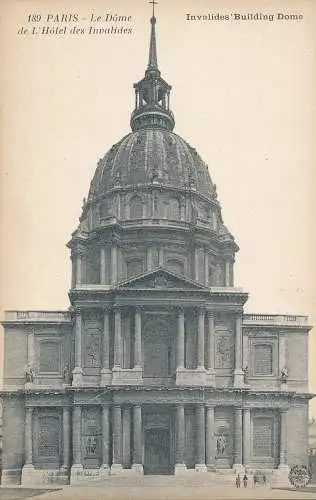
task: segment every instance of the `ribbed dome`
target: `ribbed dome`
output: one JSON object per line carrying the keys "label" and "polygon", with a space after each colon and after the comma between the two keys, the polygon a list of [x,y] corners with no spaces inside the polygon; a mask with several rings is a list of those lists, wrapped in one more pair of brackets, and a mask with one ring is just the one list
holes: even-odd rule
{"label": "ribbed dome", "polygon": [[89,200],[103,195],[111,189],[117,187],[121,188],[135,186],[139,184],[150,184],[156,182],[163,185],[178,188],[192,188],[209,198],[216,196],[216,188],[212,183],[207,166],[195,150],[179,136],[172,132],[164,129],[143,129],[131,133],[115,144],[99,163],[90,187]]}

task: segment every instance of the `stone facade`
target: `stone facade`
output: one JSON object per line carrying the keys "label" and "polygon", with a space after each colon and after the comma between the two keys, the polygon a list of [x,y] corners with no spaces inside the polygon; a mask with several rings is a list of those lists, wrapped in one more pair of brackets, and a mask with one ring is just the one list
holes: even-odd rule
{"label": "stone facade", "polygon": [[5,331],[3,430],[4,436],[2,484],[67,483],[119,474],[187,474],[199,472],[262,470],[286,479],[289,465],[307,463],[308,386],[307,361],[309,323],[305,316],[243,314],[248,295],[234,285],[234,260],[238,247],[223,222],[215,184],[211,180],[206,165],[193,148],[173,132],[174,120],[169,104],[171,87],[162,79],[156,62],[155,21],[153,16],[149,63],[144,78],[135,85],[135,108],[131,121],[132,132],[111,148],[99,163],[83,207],[79,225],[68,244],[71,251],[72,279],[69,311],[8,311],[3,322]]}

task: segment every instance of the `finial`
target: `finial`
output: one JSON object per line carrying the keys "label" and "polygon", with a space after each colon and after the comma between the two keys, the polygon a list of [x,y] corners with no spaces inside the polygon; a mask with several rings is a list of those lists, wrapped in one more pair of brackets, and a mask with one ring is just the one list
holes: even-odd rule
{"label": "finial", "polygon": [[159,3],[154,0],[152,0],[148,2],[151,4],[152,4],[153,7],[152,18],[155,18],[155,5],[156,5]]}
{"label": "finial", "polygon": [[153,71],[158,71],[157,54],[156,43],[155,22],[156,24],[155,11],[155,5],[158,3],[154,0],[149,1],[153,6],[153,10],[151,20],[150,19],[151,25],[150,46],[149,53],[148,70],[150,71],[155,70]]}

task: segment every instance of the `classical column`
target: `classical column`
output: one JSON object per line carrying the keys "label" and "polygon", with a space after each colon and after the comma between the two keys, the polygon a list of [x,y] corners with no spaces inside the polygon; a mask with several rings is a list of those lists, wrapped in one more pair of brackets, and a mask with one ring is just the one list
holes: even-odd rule
{"label": "classical column", "polygon": [[73,411],[72,439],[73,453],[73,463],[72,467],[71,472],[72,477],[74,478],[78,472],[82,472],[83,468],[82,462],[81,439],[82,439],[81,432],[81,421],[82,409],[81,405],[75,404]]}
{"label": "classical column", "polygon": [[72,385],[80,385],[82,378],[82,317],[80,309],[76,309],[75,312],[75,367],[73,371],[73,380]]}
{"label": "classical column", "polygon": [[238,473],[242,472],[243,469],[242,464],[242,447],[243,437],[242,433],[243,429],[242,424],[242,408],[235,408],[234,411],[234,449],[233,453],[234,457],[234,462],[233,469],[235,469],[235,472]]}
{"label": "classical column", "polygon": [[121,366],[122,352],[122,341],[121,320],[121,309],[120,307],[116,307],[114,311],[114,323],[115,321],[114,330],[114,364],[114,368],[120,368]]}
{"label": "classical column", "polygon": [[142,456],[142,409],[140,405],[134,405],[133,408],[133,450],[132,469],[136,472],[143,473]]}
{"label": "classical column", "polygon": [[109,358],[110,350],[110,339],[109,310],[105,308],[104,310],[103,323],[102,349],[102,364],[101,377],[102,385],[106,385],[106,384],[110,383],[110,366],[109,362],[110,362]]}
{"label": "classical column", "polygon": [[251,442],[251,428],[250,413],[250,409],[246,407],[243,411],[243,435],[242,439],[243,447],[243,464],[246,468],[248,466],[250,462]]}
{"label": "classical column", "polygon": [[111,248],[111,284],[115,284],[117,282],[118,272],[118,250],[117,243],[115,242],[113,242]]}
{"label": "classical column", "polygon": [[205,311],[202,309],[199,310],[198,319],[198,332],[197,353],[197,368],[200,369],[205,369],[204,358],[204,333]]}
{"label": "classical column", "polygon": [[234,387],[243,387],[244,383],[244,376],[242,362],[242,314],[238,314],[235,321],[235,360],[234,383]]}
{"label": "classical column", "polygon": [[205,276],[204,282],[206,286],[209,286],[209,256],[208,251],[205,247],[205,251],[204,268],[204,278]]}
{"label": "classical column", "polygon": [[208,311],[208,340],[207,344],[208,348],[208,356],[207,354],[208,362],[207,384],[212,386],[216,386],[215,369],[215,328],[214,315],[213,311]]}
{"label": "classical column", "polygon": [[197,281],[199,281],[199,249],[197,248],[195,248],[194,253],[194,279]]}
{"label": "classical column", "polygon": [[280,441],[279,458],[280,456],[279,464],[279,468],[286,468],[288,467],[287,462],[287,412],[284,408],[279,410],[280,418]]}
{"label": "classical column", "polygon": [[113,408],[113,430],[112,461],[111,473],[115,473],[116,471],[120,471],[123,469],[122,466],[122,413],[121,406],[116,404]]}
{"label": "classical column", "polygon": [[24,466],[27,466],[28,468],[33,467],[33,408],[31,407],[26,407],[25,416],[25,462]]}
{"label": "classical column", "polygon": [[109,458],[110,433],[109,408],[108,404],[103,404],[102,407],[102,467],[101,465],[102,470],[106,471],[107,472],[109,467],[110,457]]}
{"label": "classical column", "polygon": [[230,286],[230,268],[231,264],[229,260],[226,260],[225,263],[225,285],[226,287]]}
{"label": "classical column", "polygon": [[185,343],[185,319],[184,312],[181,308],[178,313],[178,323],[177,344],[177,352],[176,356],[177,364],[177,369],[184,369]]}
{"label": "classical column", "polygon": [[186,470],[186,466],[184,462],[185,440],[185,418],[184,405],[179,403],[176,407],[176,445],[175,468],[175,474],[179,473]]}
{"label": "classical column", "polygon": [[152,247],[150,246],[151,247],[147,247],[147,255],[146,259],[147,263],[147,271],[151,271],[153,267],[153,260],[152,251]]}
{"label": "classical column", "polygon": [[83,253],[79,252],[76,255],[76,285],[81,285],[82,283],[82,254]]}
{"label": "classical column", "polygon": [[207,405],[206,408],[206,463],[207,467],[211,468],[215,467],[215,456],[216,452],[215,441],[215,420],[214,405]]}
{"label": "classical column", "polygon": [[70,465],[70,411],[69,407],[63,407],[63,412],[62,423],[63,427],[62,431],[63,439],[63,468],[68,469]]}
{"label": "classical column", "polygon": [[104,246],[102,246],[100,250],[100,283],[104,285],[105,283],[106,285],[106,250]]}
{"label": "classical column", "polygon": [[134,368],[142,369],[142,339],[141,318],[141,309],[136,307],[135,312],[135,329],[134,350]]}
{"label": "classical column", "polygon": [[207,470],[205,462],[205,408],[203,404],[198,404],[196,407],[196,421],[197,427],[196,425],[197,451],[195,470],[202,472],[206,472]]}
{"label": "classical column", "polygon": [[131,408],[128,406],[124,406],[122,410],[122,465],[125,467],[130,467],[131,453]]}

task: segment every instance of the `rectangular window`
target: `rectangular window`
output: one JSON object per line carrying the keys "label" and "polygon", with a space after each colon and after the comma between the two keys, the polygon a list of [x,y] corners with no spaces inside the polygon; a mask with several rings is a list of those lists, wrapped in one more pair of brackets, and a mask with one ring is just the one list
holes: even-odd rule
{"label": "rectangular window", "polygon": [[273,374],[273,349],[272,345],[255,345],[254,348],[253,367],[253,371],[254,375],[269,375]]}

